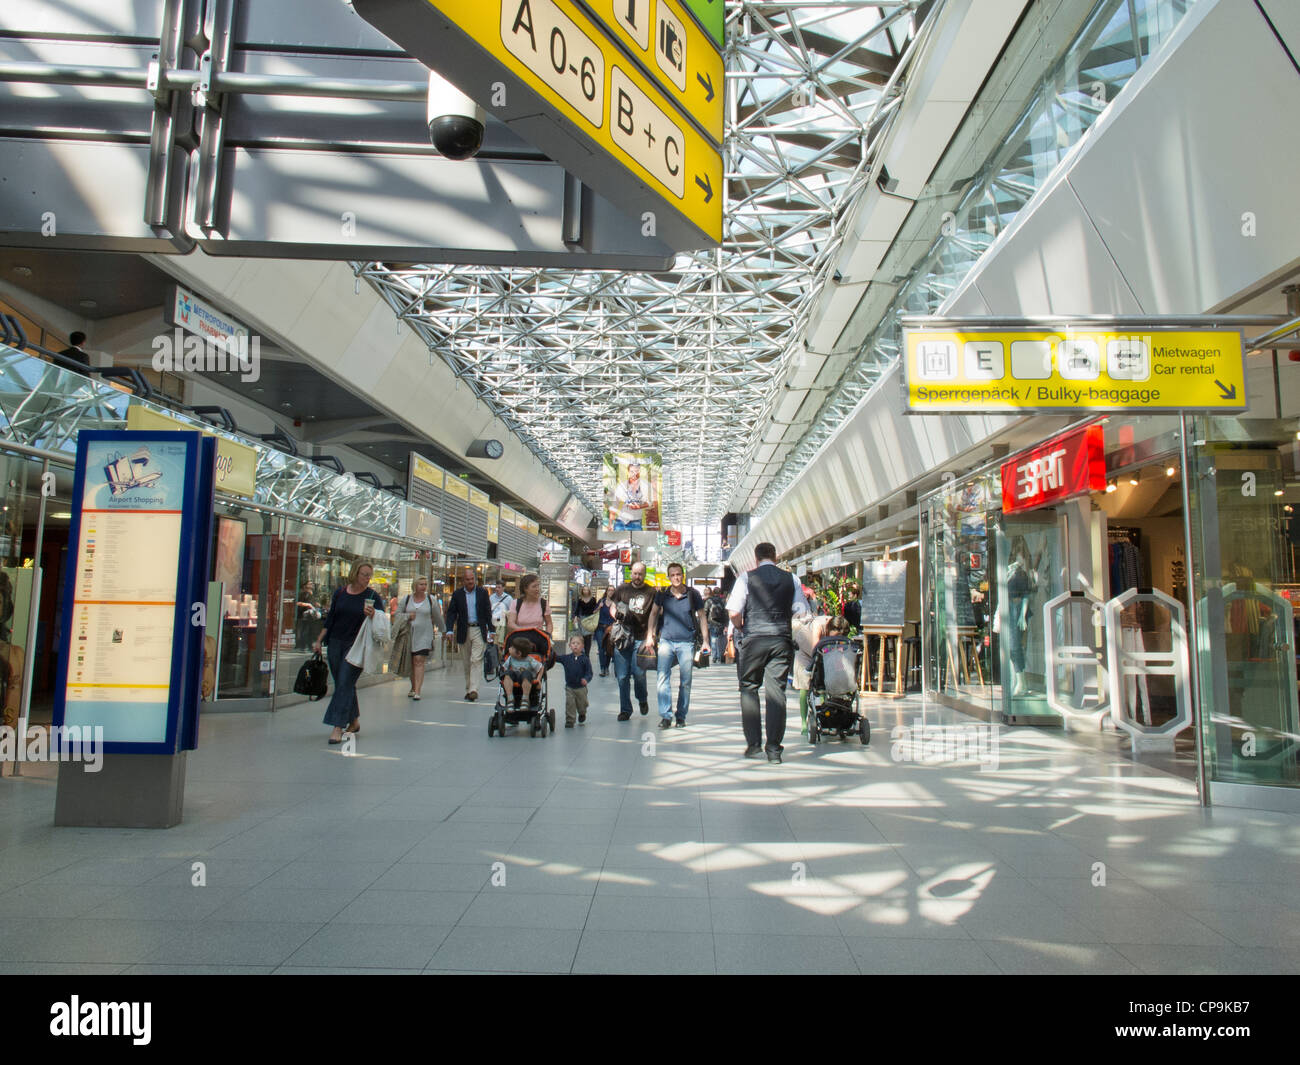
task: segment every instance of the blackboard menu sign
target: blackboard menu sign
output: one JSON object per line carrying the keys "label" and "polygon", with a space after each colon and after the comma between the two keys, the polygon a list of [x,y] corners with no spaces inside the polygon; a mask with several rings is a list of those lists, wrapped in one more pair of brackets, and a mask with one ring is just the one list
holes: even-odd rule
{"label": "blackboard menu sign", "polygon": [[965,582],[959,581],[954,587],[954,594],[957,618],[956,623],[959,628],[973,628],[977,626],[977,621],[969,587]]}
{"label": "blackboard menu sign", "polygon": [[907,561],[879,561],[865,564],[862,577],[862,625],[863,629],[880,628],[902,628],[906,622],[907,580]]}

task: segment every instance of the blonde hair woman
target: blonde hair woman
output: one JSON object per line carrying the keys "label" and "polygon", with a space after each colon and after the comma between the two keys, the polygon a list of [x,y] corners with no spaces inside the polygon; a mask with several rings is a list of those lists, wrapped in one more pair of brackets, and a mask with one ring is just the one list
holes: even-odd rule
{"label": "blonde hair woman", "polygon": [[385,607],[378,594],[368,587],[374,570],[370,563],[358,560],[352,566],[347,584],[334,592],[321,632],[313,645],[313,650],[319,652],[325,643],[330,670],[334,680],[334,691],[324,715],[324,723],[333,727],[328,743],[335,744],[342,742],[344,729],[351,733],[359,733],[359,706],[356,694],[356,683],[362,672],[361,668],[348,664],[345,659],[365,621]]}
{"label": "blonde hair woman", "polygon": [[434,645],[438,632],[445,627],[443,615],[439,604],[428,592],[428,578],[422,576],[415,580],[412,591],[400,602],[399,611],[407,615],[411,625],[410,649],[411,659],[411,689],[407,696],[419,702],[428,657]]}

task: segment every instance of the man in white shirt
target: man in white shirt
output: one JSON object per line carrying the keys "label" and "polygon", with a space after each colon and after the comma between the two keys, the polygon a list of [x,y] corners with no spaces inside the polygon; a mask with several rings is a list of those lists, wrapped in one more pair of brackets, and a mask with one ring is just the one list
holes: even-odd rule
{"label": "man in white shirt", "polygon": [[[801,585],[794,575],[776,567],[776,549],[771,543],[760,543],[755,547],[756,567],[738,577],[727,603],[727,610],[736,628],[744,633],[738,660],[742,721],[747,743],[744,757],[756,757],[765,749],[769,761],[780,765],[786,718],[786,688],[794,653],[792,626],[793,617],[810,613]],[[760,683],[765,692],[767,741],[764,747],[758,694]]]}
{"label": "man in white shirt", "polygon": [[504,628],[509,611],[514,605],[514,599],[506,591],[503,582],[499,579],[493,583],[493,590],[490,600],[493,629],[499,641],[504,641]]}

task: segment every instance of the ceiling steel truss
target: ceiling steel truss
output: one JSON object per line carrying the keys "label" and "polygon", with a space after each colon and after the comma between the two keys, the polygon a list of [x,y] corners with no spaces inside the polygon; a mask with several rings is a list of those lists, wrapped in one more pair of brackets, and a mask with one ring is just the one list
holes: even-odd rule
{"label": "ceiling steel truss", "polygon": [[671,526],[706,524],[721,517],[743,464],[750,461],[774,409],[816,296],[828,279],[850,209],[865,187],[874,151],[904,90],[908,42],[916,36],[918,0],[867,3],[842,0],[818,5],[772,1],[728,3],[725,57],[728,111],[724,150],[726,189],[723,246],[678,257],[671,272],[661,274],[358,263],[353,267],[456,373],[592,511],[599,511],[601,454],[631,446],[664,453],[664,519]]}

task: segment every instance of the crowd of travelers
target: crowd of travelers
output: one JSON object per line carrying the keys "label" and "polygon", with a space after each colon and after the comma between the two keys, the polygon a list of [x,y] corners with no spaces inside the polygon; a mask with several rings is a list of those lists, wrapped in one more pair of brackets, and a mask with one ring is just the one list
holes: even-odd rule
{"label": "crowd of travelers", "polygon": [[[858,588],[850,583],[833,613],[826,597],[778,565],[773,544],[758,544],[755,567],[737,576],[727,596],[721,587],[688,587],[681,563],[668,565],[666,589],[648,584],[644,562],[632,564],[627,582],[598,589],[589,581],[566,605],[569,636],[566,648],[552,660],[564,668],[566,729],[587,723],[589,684],[614,672],[619,700],[617,721],[627,721],[650,712],[647,669],[657,671],[656,707],[661,730],[687,727],[694,669],[703,664],[736,664],[746,756],[780,763],[786,724],[786,692],[790,678],[798,691],[801,719],[806,732],[812,648],[827,637],[843,636],[862,624]],[[310,648],[326,655],[334,685],[323,721],[332,728],[328,743],[337,744],[361,729],[356,683],[367,667],[365,639],[380,630],[391,646],[391,671],[410,680],[409,699],[420,701],[428,659],[441,634],[458,651],[465,678],[465,701],[477,702],[480,676],[500,674],[502,686],[526,697],[541,680],[531,640],[518,633],[555,635],[554,606],[543,597],[540,576],[526,573],[519,579],[515,598],[498,578],[488,590],[479,583],[476,569],[467,566],[445,605],[421,576],[404,596],[370,588],[374,567],[359,560],[324,608],[308,581],[300,598],[294,646],[305,646],[306,632],[315,634]]]}

